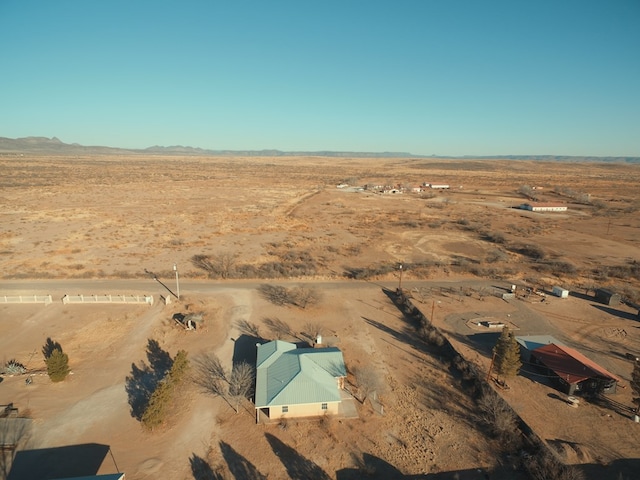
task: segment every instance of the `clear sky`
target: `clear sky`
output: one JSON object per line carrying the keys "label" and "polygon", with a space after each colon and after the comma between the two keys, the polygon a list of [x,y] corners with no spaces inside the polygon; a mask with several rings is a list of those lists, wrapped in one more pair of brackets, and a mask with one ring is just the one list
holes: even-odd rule
{"label": "clear sky", "polygon": [[338,0],[175,1],[153,0],[0,0],[0,136],[15,138],[29,136],[59,137],[63,142],[131,148],[182,145],[212,149],[278,149],[283,150],[398,151],[429,155],[557,154],[561,155],[640,156],[640,0]]}

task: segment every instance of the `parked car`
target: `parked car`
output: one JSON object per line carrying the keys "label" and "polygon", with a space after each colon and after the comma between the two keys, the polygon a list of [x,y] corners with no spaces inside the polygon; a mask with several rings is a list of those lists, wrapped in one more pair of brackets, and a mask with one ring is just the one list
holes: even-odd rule
{"label": "parked car", "polygon": [[636,362],[640,361],[640,356],[630,353],[626,353],[626,358],[635,362]]}

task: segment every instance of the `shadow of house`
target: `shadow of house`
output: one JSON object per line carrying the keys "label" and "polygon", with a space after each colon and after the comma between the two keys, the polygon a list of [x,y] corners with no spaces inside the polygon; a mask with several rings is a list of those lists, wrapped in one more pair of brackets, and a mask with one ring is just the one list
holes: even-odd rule
{"label": "shadow of house", "polygon": [[627,458],[623,459],[616,459],[606,465],[598,464],[600,463],[590,464],[584,464],[579,466],[580,470],[584,473],[586,478],[591,479],[610,479],[633,480],[638,478],[638,472],[640,472],[640,458]]}
{"label": "shadow of house", "polygon": [[331,478],[324,470],[315,463],[301,455],[294,449],[284,443],[273,435],[266,433],[265,436],[273,451],[283,464],[287,472],[290,479],[295,480],[330,480]]}
{"label": "shadow of house", "polygon": [[264,342],[261,338],[244,334],[242,334],[235,340],[234,345],[232,361],[234,365],[244,362],[255,366],[257,357],[257,350],[256,346]]}
{"label": "shadow of house", "polygon": [[168,352],[162,350],[157,341],[149,338],[147,348],[147,354],[148,366],[143,360],[139,368],[134,362],[132,365],[131,375],[126,377],[125,382],[125,389],[127,393],[131,416],[140,421],[150,399],[158,384],[170,370],[173,362]]}
{"label": "shadow of house", "polygon": [[628,320],[632,320],[637,321],[639,316],[635,313],[627,312],[622,310],[616,309],[601,305],[597,304],[592,304],[593,307],[606,313],[619,318]]}
{"label": "shadow of house", "polygon": [[249,480],[266,480],[267,477],[261,473],[259,471],[254,465],[236,451],[228,444],[221,441],[219,444],[222,455],[230,472],[236,479]]}
{"label": "shadow of house", "polygon": [[0,418],[0,479],[5,479],[10,471],[14,456],[16,451],[28,445],[31,437],[32,427],[33,420],[28,418],[12,417],[7,418]]}
{"label": "shadow of house", "polygon": [[77,445],[40,449],[18,451],[14,459],[7,480],[23,480],[27,479],[48,480],[96,475],[110,450],[108,445],[91,443]]}

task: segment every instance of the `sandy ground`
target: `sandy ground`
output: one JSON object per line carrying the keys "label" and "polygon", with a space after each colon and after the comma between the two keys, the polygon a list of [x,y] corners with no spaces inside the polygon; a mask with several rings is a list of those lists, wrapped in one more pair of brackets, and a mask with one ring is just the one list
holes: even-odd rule
{"label": "sandy ground", "polygon": [[[429,262],[430,268],[419,275],[410,268],[404,271],[405,286],[465,356],[487,370],[490,353],[468,325],[470,318],[508,318],[522,333],[551,333],[628,381],[632,366],[623,354],[640,351],[637,321],[630,307],[602,308],[588,298],[550,299],[543,304],[516,300],[508,302],[486,295],[496,284],[525,283],[548,287],[556,283],[576,290],[600,280],[590,271],[599,266],[622,265],[640,257],[637,233],[640,223],[635,207],[639,171],[634,166],[557,164],[538,168],[530,162],[499,163],[469,161],[463,165],[435,161],[351,160],[327,165],[327,159],[116,159],[32,159],[1,162],[8,175],[3,182],[0,239],[0,295],[18,288],[29,294],[29,279],[81,280],[83,293],[104,293],[104,280],[139,282],[140,293],[168,295],[166,290],[150,280],[145,268],[172,286],[172,263],[178,263],[183,284],[182,302],[155,306],[0,305],[0,362],[14,357],[36,372],[44,368],[41,351],[47,337],[59,342],[70,357],[72,376],[56,385],[38,373],[27,387],[23,377],[4,377],[0,385],[0,404],[13,403],[33,420],[32,434],[24,439],[24,450],[95,444],[110,446],[99,473],[126,472],[128,479],[177,478],[213,478],[213,472],[229,478],[358,478],[357,471],[378,471],[378,479],[432,472],[459,478],[481,478],[491,469],[493,478],[517,478],[509,463],[495,457],[496,447],[477,422],[472,401],[466,396],[444,362],[416,343],[407,325],[380,287],[398,285],[397,265]],[[268,318],[280,318],[300,333],[307,322],[316,322],[338,337],[349,370],[371,365],[385,381],[379,397],[385,414],[379,415],[368,402],[358,406],[359,419],[290,422],[286,427],[257,425],[250,403],[238,415],[222,400],[206,394],[188,382],[167,424],[159,431],[145,432],[132,414],[127,380],[152,363],[146,351],[151,339],[171,357],[184,348],[194,360],[204,352],[215,352],[229,368],[241,336],[235,321],[246,320],[259,325],[264,338],[274,338],[264,322]],[[577,410],[566,407],[561,394],[533,377],[519,376],[505,396],[516,410],[568,463],[601,466],[639,457],[640,430],[623,411],[583,402]],[[315,272],[308,279],[323,293],[319,305],[304,310],[272,305],[258,294],[259,281],[209,281],[191,260],[194,254],[233,254],[237,266],[282,260],[284,252],[308,252],[314,260]],[[565,214],[541,215],[510,208],[524,201],[515,191],[522,184],[550,187],[565,185],[591,194],[609,205],[607,217],[576,203]],[[499,246],[478,235],[479,230],[504,233],[509,242],[533,242],[546,250],[548,258],[566,259],[578,267],[581,274],[556,276],[508,250],[502,260],[488,264],[487,256]],[[335,189],[335,185],[354,176],[360,184],[389,181],[411,184],[433,181],[449,183],[457,189],[430,195],[389,196]],[[394,271],[365,282],[345,279],[345,270],[392,263]],[[174,325],[173,313],[204,312],[205,327],[189,333]],[[467,270],[475,265],[511,272],[502,280],[472,277]],[[448,282],[474,289],[472,295],[444,295],[433,287]],[[613,398],[621,404],[630,405],[631,391],[622,387]],[[636,281],[610,278],[605,283],[637,289]],[[48,290],[58,300],[66,291],[52,285]],[[270,281],[295,286],[303,279]],[[595,478],[605,478],[598,469],[585,470]],[[546,193],[548,201],[560,197]]]}

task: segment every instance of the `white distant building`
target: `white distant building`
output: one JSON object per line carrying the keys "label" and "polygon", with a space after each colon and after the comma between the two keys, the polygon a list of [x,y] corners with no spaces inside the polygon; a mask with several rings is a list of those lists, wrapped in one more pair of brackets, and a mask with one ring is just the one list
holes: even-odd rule
{"label": "white distant building", "polygon": [[433,189],[448,189],[451,187],[447,184],[443,184],[427,183],[422,184],[426,187]]}
{"label": "white distant building", "polygon": [[537,212],[558,212],[567,211],[567,207],[565,204],[555,203],[532,202],[530,203],[521,204],[520,208],[526,210]]}
{"label": "white distant building", "polygon": [[559,286],[554,286],[552,289],[552,294],[560,298],[568,298],[569,294],[569,291]]}

